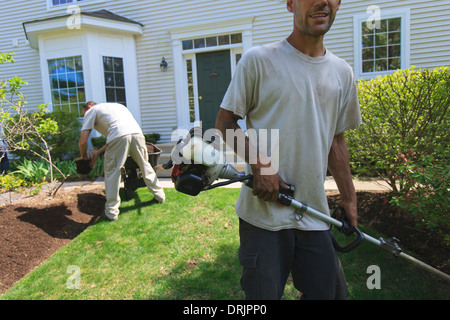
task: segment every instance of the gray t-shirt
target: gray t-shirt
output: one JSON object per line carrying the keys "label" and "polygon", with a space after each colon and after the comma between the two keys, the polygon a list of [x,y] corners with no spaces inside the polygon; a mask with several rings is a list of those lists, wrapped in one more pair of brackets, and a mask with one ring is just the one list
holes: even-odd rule
{"label": "gray t-shirt", "polygon": [[[328,163],[328,156],[334,136],[362,124],[353,71],[347,63],[327,50],[325,56],[318,58],[312,58],[295,49],[286,39],[272,44],[252,48],[241,59],[222,103],[221,107],[245,118],[248,131],[266,129],[261,136],[274,134],[275,139],[268,138],[268,155],[281,178],[286,182],[295,186],[295,198],[328,215],[329,210],[324,187]],[[268,230],[279,230],[289,228],[295,228],[303,230],[325,230],[330,227],[327,223],[306,215],[299,222],[294,214],[294,208],[281,206],[276,203],[264,201],[253,195],[250,188],[243,186],[236,204],[236,211],[239,217],[252,224]],[[247,171],[251,171],[247,164]]]}
{"label": "gray t-shirt", "polygon": [[81,130],[90,130],[94,129],[107,138],[107,143],[122,136],[130,134],[142,134],[142,131],[139,125],[129,110],[123,105],[116,103],[101,103],[92,107],[85,113],[82,128]]}

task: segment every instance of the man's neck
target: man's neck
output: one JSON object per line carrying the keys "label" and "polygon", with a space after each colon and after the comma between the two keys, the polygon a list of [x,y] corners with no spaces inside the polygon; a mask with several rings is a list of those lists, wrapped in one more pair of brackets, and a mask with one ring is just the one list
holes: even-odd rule
{"label": "man's neck", "polygon": [[326,52],[323,42],[324,36],[318,37],[314,37],[302,34],[294,30],[291,35],[286,40],[295,48],[306,55],[314,58],[318,58],[324,56]]}

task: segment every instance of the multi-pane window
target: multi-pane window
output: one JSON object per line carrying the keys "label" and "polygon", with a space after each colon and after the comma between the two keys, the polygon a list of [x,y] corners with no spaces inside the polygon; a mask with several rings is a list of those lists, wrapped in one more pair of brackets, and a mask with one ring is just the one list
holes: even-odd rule
{"label": "multi-pane window", "polygon": [[84,0],[52,0],[52,4],[53,6],[58,5],[73,3],[79,2]]}
{"label": "multi-pane window", "polygon": [[182,43],[183,50],[199,49],[209,47],[221,46],[242,43],[242,33],[237,33],[235,34],[231,34],[216,36],[208,37],[193,39],[183,40]]}
{"label": "multi-pane window", "polygon": [[401,18],[384,19],[380,21],[378,28],[368,22],[362,22],[361,26],[362,42],[362,72],[365,73],[389,71],[401,68],[402,63],[401,59],[402,55],[401,40]]}
{"label": "multi-pane window", "polygon": [[85,101],[85,92],[83,72],[82,61],[81,56],[75,56],[48,60],[48,64],[52,99],[53,110],[60,110],[76,114],[81,117],[81,108]]}
{"label": "multi-pane window", "polygon": [[187,72],[187,85],[188,89],[189,109],[189,114],[190,122],[194,122],[195,120],[195,114],[194,85],[193,72],[192,61],[193,60],[190,59],[186,60]]}
{"label": "multi-pane window", "polygon": [[104,72],[104,76],[106,95],[106,102],[114,102],[126,105],[125,82],[124,76],[124,72],[123,59],[115,57],[108,57],[104,56],[103,59]]}

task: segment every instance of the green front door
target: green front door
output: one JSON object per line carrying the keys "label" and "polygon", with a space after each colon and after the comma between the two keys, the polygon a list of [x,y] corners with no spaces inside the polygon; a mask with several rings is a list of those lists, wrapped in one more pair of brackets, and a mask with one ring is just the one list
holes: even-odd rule
{"label": "green front door", "polygon": [[223,98],[231,80],[230,50],[225,50],[223,51],[219,51],[196,54],[197,64],[198,94],[199,98],[199,112],[200,120],[204,129],[214,128],[217,115]]}

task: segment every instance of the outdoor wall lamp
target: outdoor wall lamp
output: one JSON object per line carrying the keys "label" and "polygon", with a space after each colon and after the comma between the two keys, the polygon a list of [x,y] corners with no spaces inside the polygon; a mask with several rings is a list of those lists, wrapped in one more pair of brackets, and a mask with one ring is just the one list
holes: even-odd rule
{"label": "outdoor wall lamp", "polygon": [[165,70],[166,72],[168,68],[168,64],[164,57],[163,56],[161,63],[160,62],[160,67],[161,71],[165,72]]}

